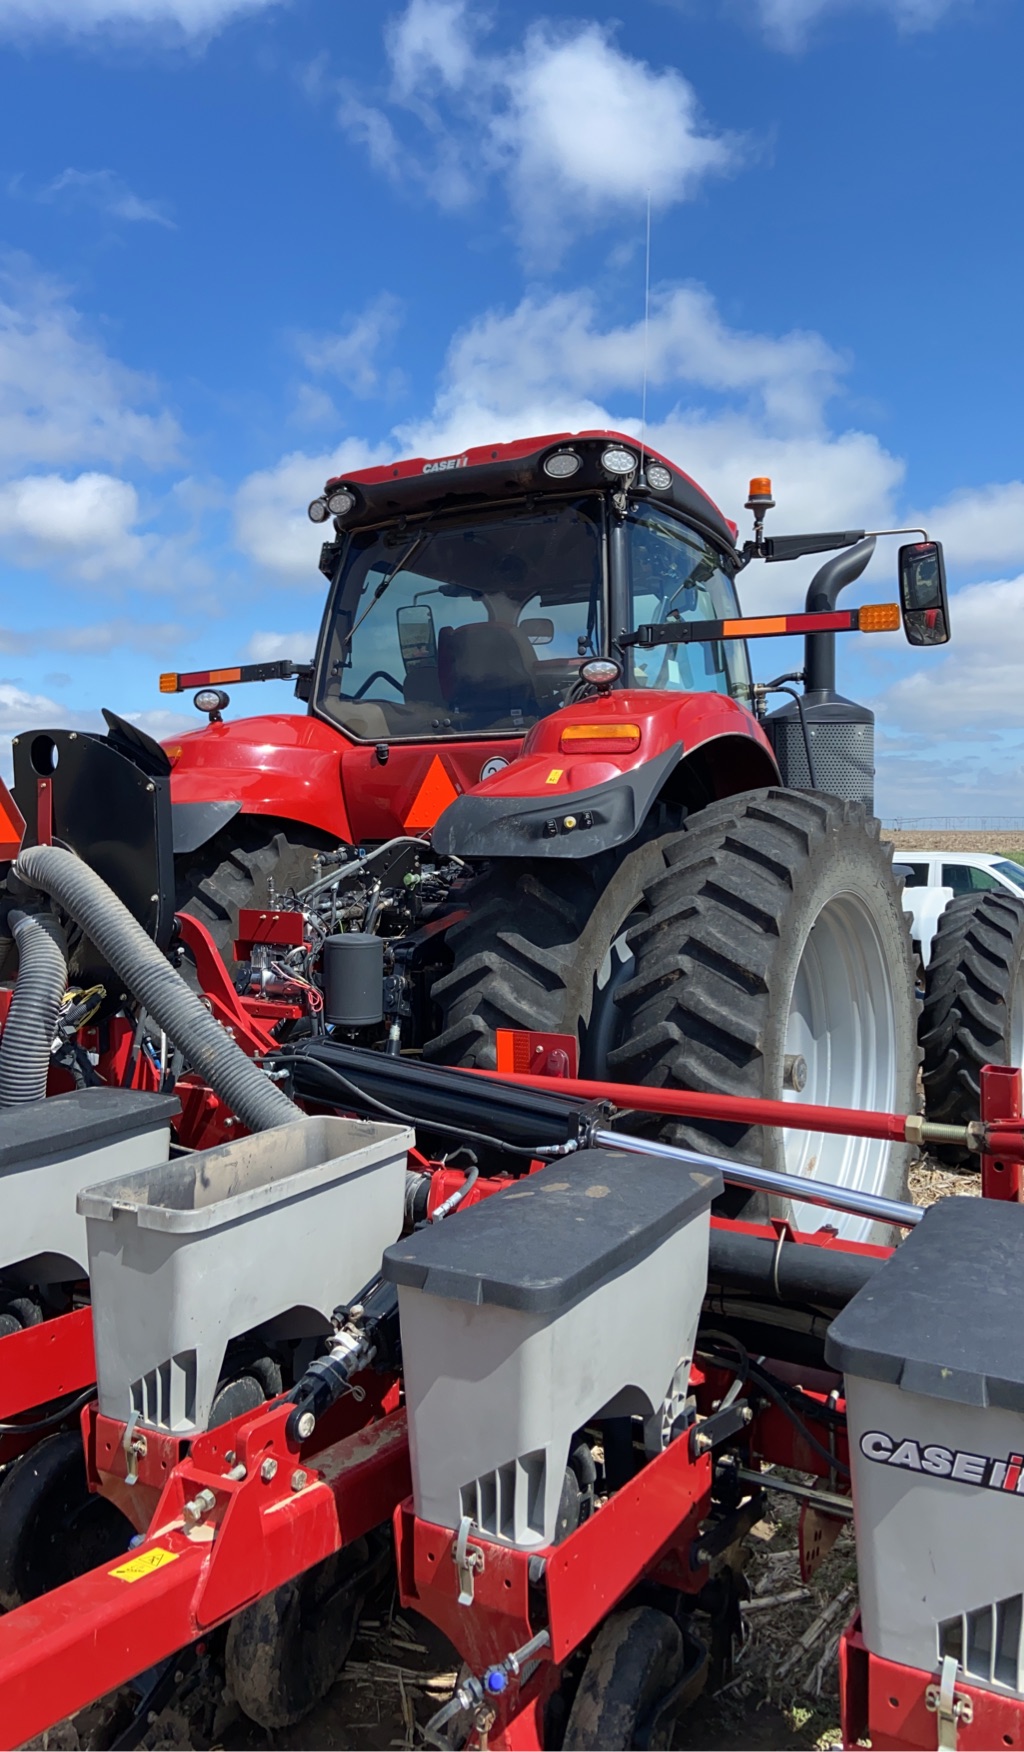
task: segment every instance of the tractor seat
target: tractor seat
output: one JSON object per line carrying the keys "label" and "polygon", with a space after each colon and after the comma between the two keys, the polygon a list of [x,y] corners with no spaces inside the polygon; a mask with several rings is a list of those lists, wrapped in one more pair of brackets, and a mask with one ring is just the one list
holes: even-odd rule
{"label": "tractor seat", "polygon": [[482,719],[482,727],[515,714],[536,717],[539,711],[534,679],[514,630],[491,622],[477,622],[455,628],[442,626],[438,635],[438,671],[441,690],[450,708],[468,717]]}

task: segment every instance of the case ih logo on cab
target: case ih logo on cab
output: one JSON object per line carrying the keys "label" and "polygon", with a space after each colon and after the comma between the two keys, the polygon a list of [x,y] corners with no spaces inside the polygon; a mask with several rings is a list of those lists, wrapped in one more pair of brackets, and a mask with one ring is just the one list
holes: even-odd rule
{"label": "case ih logo on cab", "polygon": [[459,468],[468,467],[468,454],[457,457],[436,460],[425,463],[422,470],[424,474]]}
{"label": "case ih logo on cab", "polygon": [[942,1478],[947,1478],[1006,1493],[1024,1495],[1024,1454],[1012,1453],[1003,1459],[952,1449],[936,1444],[922,1444],[912,1439],[897,1441],[885,1432],[867,1431],[860,1438],[860,1450],[870,1461]]}

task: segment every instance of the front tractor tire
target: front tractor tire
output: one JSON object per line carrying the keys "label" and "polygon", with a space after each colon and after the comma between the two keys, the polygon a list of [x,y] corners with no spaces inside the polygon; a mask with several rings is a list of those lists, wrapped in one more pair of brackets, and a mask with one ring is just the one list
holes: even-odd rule
{"label": "front tractor tire", "polygon": [[[465,913],[447,934],[455,965],[433,988],[444,1024],[429,1053],[450,1063],[494,1066],[494,1031],[500,1027],[575,1033],[580,1042],[580,1074],[623,1082],[907,1113],[917,1111],[917,1005],[910,939],[887,847],[863,807],[820,794],[767,788],[711,804],[676,827],[586,866],[551,862],[490,867],[465,897]],[[904,1197],[911,1153],[908,1145],[697,1121],[672,1121],[660,1128],[665,1142],[894,1198]],[[809,1230],[831,1221],[847,1239],[887,1240],[890,1232],[869,1220],[783,1199],[770,1208]],[[729,1206],[751,1218],[767,1212],[765,1201],[737,1194]]]}
{"label": "front tractor tire", "polygon": [[335,842],[326,835],[298,823],[259,816],[240,816],[203,846],[176,859],[176,911],[190,913],[208,928],[229,970],[234,965],[234,947],[239,909],[267,905],[271,877],[277,892],[306,886],[314,879],[314,854],[331,849]]}

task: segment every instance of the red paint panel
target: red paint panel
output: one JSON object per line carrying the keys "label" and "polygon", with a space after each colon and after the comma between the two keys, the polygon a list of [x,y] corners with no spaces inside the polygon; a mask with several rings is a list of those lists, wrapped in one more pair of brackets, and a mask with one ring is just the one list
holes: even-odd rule
{"label": "red paint panel", "polygon": [[23,817],[5,783],[0,778],[0,860],[11,860],[17,857],[24,835],[26,825]]}
{"label": "red paint panel", "polygon": [[171,776],[171,803],[210,801],[240,801],[243,812],[304,822],[340,840],[351,840],[341,787],[341,760],[351,746],[341,734],[315,717],[281,713],[215,723],[172,740],[177,752]]}
{"label": "red paint panel", "polygon": [[96,1381],[90,1308],[83,1308],[0,1338],[0,1421],[14,1418],[63,1395],[81,1390]]}

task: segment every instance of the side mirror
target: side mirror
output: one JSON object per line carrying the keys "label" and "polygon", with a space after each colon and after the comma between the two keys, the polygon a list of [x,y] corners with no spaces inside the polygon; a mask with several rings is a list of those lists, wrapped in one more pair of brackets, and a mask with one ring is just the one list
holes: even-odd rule
{"label": "side mirror", "polygon": [[437,661],[437,642],[432,610],[429,605],[416,604],[399,607],[396,612],[396,621],[401,654],[406,670],[418,664],[434,665]]}
{"label": "side mirror", "polygon": [[915,646],[945,644],[950,638],[950,623],[943,553],[941,545],[935,541],[903,545],[899,551],[899,587],[904,630],[908,642]]}
{"label": "side mirror", "polygon": [[518,624],[519,630],[525,634],[531,645],[536,646],[550,644],[554,637],[554,623],[552,619],[547,617],[533,617],[522,619]]}

